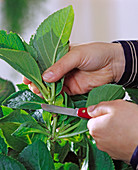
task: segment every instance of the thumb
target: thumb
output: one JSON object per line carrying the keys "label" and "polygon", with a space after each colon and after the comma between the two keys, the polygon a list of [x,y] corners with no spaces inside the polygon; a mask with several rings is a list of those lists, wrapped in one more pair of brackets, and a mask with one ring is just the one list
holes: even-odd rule
{"label": "thumb", "polygon": [[79,58],[80,54],[78,53],[80,52],[70,51],[60,59],[54,64],[45,71],[42,75],[43,80],[47,82],[53,82],[57,81],[61,78],[67,73],[73,69],[78,67],[80,61]]}
{"label": "thumb", "polygon": [[111,108],[109,104],[109,102],[102,102],[96,105],[89,106],[87,110],[89,115],[94,118],[107,114],[111,112]]}

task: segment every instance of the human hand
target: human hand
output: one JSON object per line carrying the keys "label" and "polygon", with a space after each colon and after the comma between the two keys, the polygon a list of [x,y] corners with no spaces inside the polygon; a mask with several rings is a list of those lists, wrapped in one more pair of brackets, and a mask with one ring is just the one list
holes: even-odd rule
{"label": "human hand", "polygon": [[97,147],[101,150],[107,152],[111,157],[115,159],[122,160],[129,163],[133,153],[135,149],[138,144],[138,105],[126,101],[120,100],[114,100],[116,101],[103,102],[99,103],[99,104],[94,106],[90,106],[88,109],[89,115],[93,117],[93,118],[88,121],[88,127],[90,135],[93,137],[96,142]]}
{"label": "human hand", "polygon": [[[90,91],[92,88],[115,81],[116,83],[120,79],[124,71],[125,63],[125,59],[123,49],[121,45],[120,44],[112,43],[89,43],[91,44],[86,44],[73,47],[72,47],[70,51],[58,61],[44,72],[42,76],[44,81],[49,82],[53,82],[57,81],[65,75],[65,80],[63,90],[67,92],[69,95],[82,94]],[[23,80],[25,84],[30,84],[31,87],[33,91],[34,92],[38,94],[39,92],[35,85],[25,78]]]}

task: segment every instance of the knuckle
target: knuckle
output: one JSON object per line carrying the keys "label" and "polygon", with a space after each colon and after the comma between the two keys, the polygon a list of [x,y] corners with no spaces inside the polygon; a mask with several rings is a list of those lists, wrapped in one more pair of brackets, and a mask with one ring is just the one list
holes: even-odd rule
{"label": "knuckle", "polygon": [[107,102],[105,101],[103,101],[98,104],[101,106],[107,104]]}

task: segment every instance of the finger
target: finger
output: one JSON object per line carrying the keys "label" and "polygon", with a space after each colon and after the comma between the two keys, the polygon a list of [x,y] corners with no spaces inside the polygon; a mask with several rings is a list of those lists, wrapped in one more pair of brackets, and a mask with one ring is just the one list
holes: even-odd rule
{"label": "finger", "polygon": [[87,124],[87,126],[89,130],[89,134],[94,138],[96,137],[95,132],[96,127],[95,124],[95,120],[94,119],[90,119]]}
{"label": "finger", "polygon": [[64,56],[53,65],[44,72],[42,76],[44,81],[49,82],[53,82],[57,81],[61,78],[67,73],[75,68],[77,68],[79,64],[80,60],[79,61],[80,52],[78,51],[72,50],[74,51],[70,51]]}
{"label": "finger", "polygon": [[32,82],[25,77],[23,77],[23,83],[27,85],[31,83]]}
{"label": "finger", "polygon": [[31,92],[32,91],[36,94],[40,94],[40,92],[38,88],[32,83],[30,85]]}
{"label": "finger", "polygon": [[102,102],[96,105],[93,105],[89,107],[88,108],[87,110],[89,115],[94,118],[100,116],[110,113],[111,113],[112,109],[112,108],[110,104],[112,103],[108,101],[109,102]]}

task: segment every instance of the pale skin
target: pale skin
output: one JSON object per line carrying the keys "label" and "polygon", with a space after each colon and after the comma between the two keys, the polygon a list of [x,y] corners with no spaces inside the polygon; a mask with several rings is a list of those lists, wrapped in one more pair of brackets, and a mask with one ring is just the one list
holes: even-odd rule
{"label": "pale skin", "polygon": [[[120,44],[108,43],[91,43],[87,44],[71,47],[71,50],[57,62],[52,66],[45,71],[42,76],[43,80],[47,82],[54,82],[58,80],[65,75],[65,80],[63,90],[67,92],[69,95],[82,94],[88,92],[93,88],[105,84],[112,82],[118,82],[123,74],[125,67],[125,58],[122,46]],[[108,153],[112,157],[116,159],[123,160],[129,162],[134,151],[134,150],[138,144],[138,135],[137,131],[138,127],[138,105],[134,104],[121,100],[115,100],[117,101],[105,102],[100,103],[97,105],[88,107],[88,111],[92,118],[88,122],[88,128],[90,133],[95,140],[98,148]],[[41,96],[39,90],[28,79],[24,78],[23,80],[25,84],[29,84],[32,91]]]}

